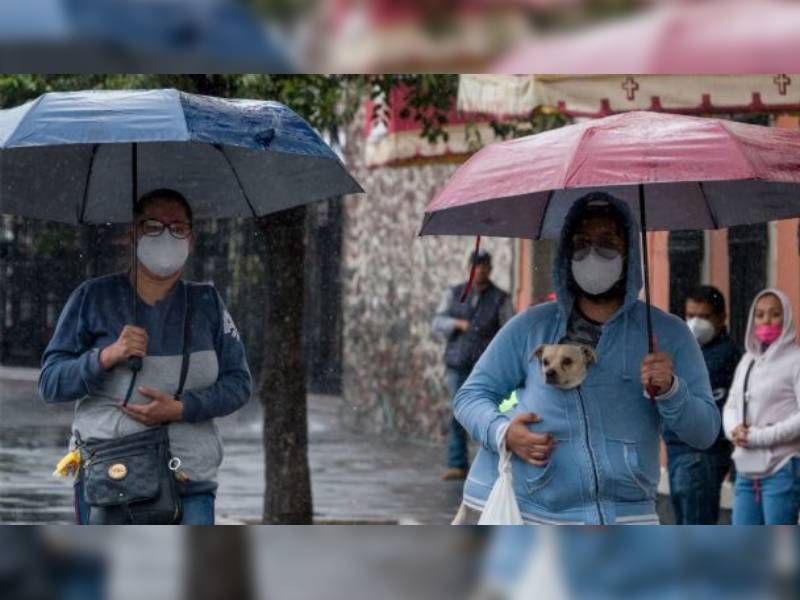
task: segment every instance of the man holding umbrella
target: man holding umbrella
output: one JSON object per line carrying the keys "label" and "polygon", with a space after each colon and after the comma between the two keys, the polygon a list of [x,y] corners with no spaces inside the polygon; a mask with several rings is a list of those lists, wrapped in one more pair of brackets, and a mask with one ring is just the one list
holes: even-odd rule
{"label": "man holding umbrella", "polygon": [[[455,398],[455,416],[483,447],[472,468],[464,490],[465,505],[481,511],[495,480],[497,450],[503,444],[515,455],[512,465],[515,493],[523,519],[529,523],[601,524],[658,523],[655,504],[659,474],[659,432],[664,425],[688,444],[702,449],[716,441],[721,418],[712,398],[702,353],[687,326],[678,318],[653,309],[652,326],[659,350],[648,353],[645,304],[637,300],[642,283],[638,228],[626,205],[608,194],[595,192],[578,199],[567,214],[554,267],[557,301],[533,307],[509,321],[490,345]],[[578,343],[593,348],[597,363],[589,366],[587,377],[578,388],[563,390],[548,384],[533,353],[542,344]],[[509,390],[518,389],[519,404],[508,414],[498,414],[497,405]]]}
{"label": "man holding umbrella", "polygon": [[[513,316],[513,307],[509,295],[491,282],[492,259],[491,254],[483,249],[470,254],[470,264],[475,273],[472,290],[467,282],[455,285],[443,293],[432,324],[433,330],[447,339],[444,357],[448,390],[452,402],[458,390],[467,378],[475,363],[499,329]],[[447,471],[442,475],[442,480],[462,480],[466,477],[468,466],[468,452],[467,433],[452,415],[448,435]]]}

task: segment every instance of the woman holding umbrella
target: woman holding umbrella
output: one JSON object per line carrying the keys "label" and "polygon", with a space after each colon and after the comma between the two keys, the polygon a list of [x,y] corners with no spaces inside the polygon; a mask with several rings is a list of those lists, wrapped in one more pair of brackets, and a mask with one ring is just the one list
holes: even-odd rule
{"label": "woman holding umbrella", "polygon": [[[193,245],[192,210],[184,196],[171,189],[158,189],[141,196],[135,207],[136,262],[133,270],[86,281],[73,292],[64,308],[45,354],[39,385],[40,394],[47,402],[76,402],[72,448],[89,440],[115,440],[163,424],[167,428],[174,474],[181,500],[183,524],[213,524],[217,471],[222,459],[222,444],[214,419],[231,413],[242,407],[250,397],[251,379],[241,338],[213,285],[190,284],[182,280],[184,266]],[[108,522],[105,508],[90,505],[82,472],[76,481],[76,518],[79,524]],[[121,461],[107,469],[111,479],[123,482],[131,465]],[[137,357],[142,360],[140,372],[132,374],[127,361]]]}
{"label": "woman holding umbrella", "polygon": [[725,435],[736,445],[733,455],[737,473],[734,491],[733,524],[750,525],[797,524],[800,511],[800,347],[789,301],[784,292],[768,288],[757,295],[751,308],[745,339],[746,353],[738,365],[723,414]]}

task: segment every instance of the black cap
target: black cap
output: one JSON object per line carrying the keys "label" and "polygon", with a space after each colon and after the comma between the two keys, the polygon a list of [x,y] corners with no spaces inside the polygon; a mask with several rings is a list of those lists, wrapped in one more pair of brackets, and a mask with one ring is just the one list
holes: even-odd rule
{"label": "black cap", "polygon": [[476,252],[472,252],[469,259],[470,265],[484,264],[491,265],[492,260],[491,258],[491,254],[485,250],[479,250]]}

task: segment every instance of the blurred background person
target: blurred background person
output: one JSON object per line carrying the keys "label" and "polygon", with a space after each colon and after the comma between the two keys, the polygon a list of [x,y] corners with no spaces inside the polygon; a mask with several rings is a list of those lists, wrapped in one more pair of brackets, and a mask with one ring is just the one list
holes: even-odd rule
{"label": "blurred background person", "polygon": [[775,289],[766,289],[757,295],[750,312],[745,340],[746,353],[738,365],[724,413],[724,431],[736,447],[733,453],[737,474],[734,490],[733,524],[797,524],[800,506],[800,351],[790,303],[784,293]]}
{"label": "blurred background person", "polygon": [[[457,392],[469,375],[476,362],[498,331],[514,314],[513,305],[508,293],[498,287],[491,281],[492,259],[488,252],[483,250],[471,253],[470,264],[474,271],[474,280],[466,298],[462,301],[462,296],[470,283],[465,282],[451,287],[443,293],[432,323],[433,330],[447,339],[444,356],[447,383],[451,404]],[[466,477],[469,464],[467,432],[451,413],[447,447],[447,469],[443,476],[443,480],[458,480]]]}
{"label": "blurred background person", "polygon": [[[699,450],[681,441],[676,434],[665,428],[663,435],[667,447],[670,493],[676,524],[718,524],[721,487],[725,477],[730,470],[732,447],[721,430],[717,441],[707,450]],[[718,408],[722,411],[741,353],[726,331],[726,308],[724,296],[717,288],[710,286],[699,286],[691,292],[685,303],[685,319],[700,345],[709,375],[713,398]]]}

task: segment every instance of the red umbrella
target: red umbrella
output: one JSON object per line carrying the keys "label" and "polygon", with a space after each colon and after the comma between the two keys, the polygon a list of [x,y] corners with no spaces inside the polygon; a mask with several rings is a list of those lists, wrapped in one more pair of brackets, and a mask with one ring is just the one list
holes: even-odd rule
{"label": "red umbrella", "polygon": [[650,294],[645,230],[713,229],[800,216],[800,131],[751,125],[716,119],[647,112],[629,112],[484,147],[460,167],[427,207],[421,234],[486,235],[538,239],[559,237],[566,213],[576,199],[592,191],[604,191],[626,202],[640,222],[644,255],[645,296],[648,307],[648,337],[652,353],[653,345],[649,314]]}

